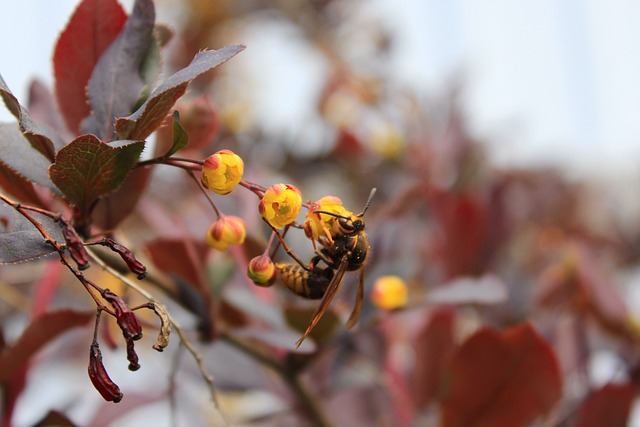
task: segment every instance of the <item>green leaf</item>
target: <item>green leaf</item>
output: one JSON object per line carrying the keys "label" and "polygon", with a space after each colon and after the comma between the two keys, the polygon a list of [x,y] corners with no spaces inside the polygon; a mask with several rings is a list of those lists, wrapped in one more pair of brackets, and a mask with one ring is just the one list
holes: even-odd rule
{"label": "green leaf", "polygon": [[189,136],[181,124],[179,116],[179,112],[176,110],[173,114],[173,136],[172,140],[173,142],[172,146],[164,156],[165,157],[169,157],[189,145]]}
{"label": "green leaf", "polygon": [[11,113],[17,118],[20,129],[31,145],[42,154],[51,162],[54,158],[56,150],[64,146],[64,141],[56,132],[43,125],[33,121],[30,116],[27,110],[19,103],[17,99],[8,88],[0,74],[0,94]]}
{"label": "green leaf", "polygon": [[91,204],[101,197],[118,189],[137,161],[144,147],[144,141],[117,141],[107,144],[99,140],[96,136],[88,134],[77,138],[59,151],[54,162],[49,169],[49,174],[54,184],[60,189],[67,199],[79,208],[83,214],[87,213]]}
{"label": "green leaf", "polygon": [[198,76],[222,64],[244,49],[246,47],[239,45],[230,45],[214,51],[203,51],[197,54],[189,65],[175,73],[158,86],[151,94],[149,98],[137,111],[129,116],[118,118],[116,122],[116,129],[119,139],[144,139],[159,127],[177,100],[184,94],[189,83]]}

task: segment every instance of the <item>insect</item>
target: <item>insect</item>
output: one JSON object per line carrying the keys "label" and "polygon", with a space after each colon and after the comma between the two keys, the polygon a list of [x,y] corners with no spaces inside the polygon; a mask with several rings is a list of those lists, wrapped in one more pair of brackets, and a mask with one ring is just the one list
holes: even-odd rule
{"label": "insect", "polygon": [[312,213],[329,215],[333,220],[325,222],[329,227],[325,230],[327,237],[318,238],[322,248],[317,249],[308,266],[300,262],[296,263],[277,263],[276,268],[283,283],[293,292],[308,299],[321,299],[320,303],[314,312],[307,328],[296,344],[296,348],[304,341],[316,325],[327,309],[338,290],[346,271],[358,271],[358,284],[355,304],[346,325],[349,328],[354,326],[358,319],[361,310],[364,293],[364,285],[363,272],[368,256],[370,245],[365,229],[364,216],[376,191],[375,187],[371,192],[363,211],[357,215],[346,210],[344,214],[321,210],[312,211]]}

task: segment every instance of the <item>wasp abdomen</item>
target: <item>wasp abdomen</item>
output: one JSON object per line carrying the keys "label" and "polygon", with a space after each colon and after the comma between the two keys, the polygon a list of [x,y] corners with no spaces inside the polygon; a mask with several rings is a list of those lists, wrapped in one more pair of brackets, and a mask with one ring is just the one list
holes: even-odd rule
{"label": "wasp abdomen", "polygon": [[307,270],[298,264],[290,263],[276,263],[276,268],[282,282],[293,292],[303,297],[310,299],[320,299],[324,294],[333,277],[334,273],[331,268],[321,268],[316,266],[313,270]]}

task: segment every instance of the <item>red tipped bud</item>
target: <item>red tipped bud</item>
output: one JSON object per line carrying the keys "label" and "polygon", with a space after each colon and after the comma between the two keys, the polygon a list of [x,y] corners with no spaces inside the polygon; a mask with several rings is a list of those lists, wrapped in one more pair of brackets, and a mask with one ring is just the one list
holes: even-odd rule
{"label": "red tipped bud", "polygon": [[88,368],[88,374],[93,385],[96,389],[106,401],[110,401],[116,403],[120,402],[123,396],[117,384],[112,381],[107,372],[102,361],[102,355],[97,341],[94,341],[90,347],[90,358]]}
{"label": "red tipped bud", "polygon": [[231,243],[232,244],[238,245],[244,242],[246,235],[246,228],[244,220],[236,216],[228,215],[222,217],[213,223],[209,228],[206,235],[206,241],[209,246],[221,251],[225,251]]}
{"label": "red tipped bud", "polygon": [[244,164],[241,157],[229,150],[223,149],[205,159],[201,175],[201,182],[207,188],[218,194],[223,195],[230,193],[237,184],[241,181],[244,170]]}
{"label": "red tipped bud", "polygon": [[106,288],[102,293],[102,297],[110,303],[114,310],[117,322],[123,333],[124,338],[127,340],[139,340],[142,336],[142,327],[137,317],[120,297]]}
{"label": "red tipped bud", "polygon": [[256,285],[266,287],[273,285],[276,277],[276,271],[275,266],[271,258],[265,255],[261,255],[256,257],[255,257],[249,262],[247,274],[248,276]]}

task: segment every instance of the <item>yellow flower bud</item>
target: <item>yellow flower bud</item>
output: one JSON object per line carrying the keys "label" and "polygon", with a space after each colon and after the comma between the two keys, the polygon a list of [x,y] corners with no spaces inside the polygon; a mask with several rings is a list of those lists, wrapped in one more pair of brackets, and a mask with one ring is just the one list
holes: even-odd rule
{"label": "yellow flower bud", "polygon": [[242,158],[231,151],[225,149],[219,151],[205,159],[201,175],[201,181],[203,185],[218,194],[223,195],[230,193],[233,189],[241,180],[244,170],[244,164]]}
{"label": "yellow flower bud", "polygon": [[312,240],[317,240],[322,236],[326,237],[329,244],[333,243],[330,232],[333,225],[337,218],[334,216],[316,212],[321,211],[331,212],[340,215],[346,216],[350,213],[342,206],[342,202],[338,197],[332,196],[326,196],[311,204],[310,208],[306,216],[303,226],[304,231],[307,237]]}
{"label": "yellow flower bud", "polygon": [[224,252],[230,244],[241,244],[244,242],[246,235],[246,229],[244,221],[240,218],[235,216],[223,216],[209,227],[206,237],[207,244],[211,247]]}
{"label": "yellow flower bud", "polygon": [[275,266],[271,258],[265,255],[261,255],[256,257],[255,257],[249,262],[247,274],[248,276],[256,285],[266,287],[273,285],[276,277],[276,271]]}
{"label": "yellow flower bud", "polygon": [[259,205],[259,211],[263,218],[274,227],[280,229],[286,225],[292,223],[297,217],[301,209],[302,203],[302,199],[300,191],[294,186],[289,184],[274,184],[266,190],[262,199]]}
{"label": "yellow flower bud", "polygon": [[374,304],[380,308],[386,310],[391,310],[403,307],[407,304],[408,298],[408,293],[406,284],[402,278],[392,275],[382,276],[375,281],[371,295],[371,299]]}

